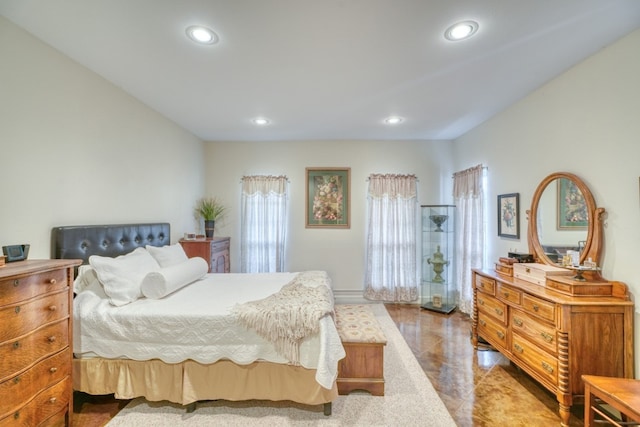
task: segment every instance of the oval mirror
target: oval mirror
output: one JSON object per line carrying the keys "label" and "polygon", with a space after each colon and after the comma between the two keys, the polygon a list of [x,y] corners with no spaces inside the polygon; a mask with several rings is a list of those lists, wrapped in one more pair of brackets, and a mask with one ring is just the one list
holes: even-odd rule
{"label": "oval mirror", "polygon": [[527,212],[529,216],[528,233],[529,248],[537,262],[550,265],[561,263],[563,255],[570,251],[578,251],[580,264],[589,258],[599,264],[601,244],[601,216],[605,209],[596,207],[593,197],[589,189],[583,181],[575,175],[563,172],[559,172],[547,176],[539,185],[534,194],[531,205],[531,209]]}

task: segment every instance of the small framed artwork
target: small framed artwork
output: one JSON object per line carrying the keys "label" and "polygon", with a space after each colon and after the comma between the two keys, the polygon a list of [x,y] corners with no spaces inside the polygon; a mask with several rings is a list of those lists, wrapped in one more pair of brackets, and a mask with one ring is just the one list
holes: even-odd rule
{"label": "small framed artwork", "polygon": [[497,201],[498,213],[498,236],[503,237],[520,239],[519,222],[519,193],[512,193],[510,194],[498,195]]}
{"label": "small framed artwork", "polygon": [[557,189],[558,201],[557,206],[558,210],[557,217],[558,220],[557,225],[558,230],[568,229],[577,230],[586,230],[589,222],[587,206],[586,201],[581,191],[577,186],[574,181],[566,178],[558,178]]}
{"label": "small framed artwork", "polygon": [[325,168],[307,167],[306,172],[306,207],[305,211],[306,223],[306,228],[350,228],[350,168]]}

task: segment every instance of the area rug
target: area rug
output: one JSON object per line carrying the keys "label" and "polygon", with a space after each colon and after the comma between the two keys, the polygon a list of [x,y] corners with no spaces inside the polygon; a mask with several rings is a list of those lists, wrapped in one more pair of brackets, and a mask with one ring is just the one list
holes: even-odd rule
{"label": "area rug", "polygon": [[391,426],[424,425],[442,427],[455,426],[454,422],[395,325],[383,305],[376,304],[371,307],[387,338],[384,357],[385,396],[372,396],[366,392],[354,392],[345,396],[339,396],[332,404],[332,415],[324,416],[322,405],[314,406],[299,405],[291,402],[250,401],[246,402],[213,401],[198,403],[195,412],[186,413],[184,407],[166,402],[148,402],[142,398],[134,399],[109,423],[107,427],[142,426],[167,427],[232,426]]}

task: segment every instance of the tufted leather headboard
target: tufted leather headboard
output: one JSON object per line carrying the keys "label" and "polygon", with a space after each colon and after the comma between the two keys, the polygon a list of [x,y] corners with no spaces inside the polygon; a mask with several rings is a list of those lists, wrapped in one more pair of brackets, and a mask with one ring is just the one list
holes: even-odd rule
{"label": "tufted leather headboard", "polygon": [[52,257],[58,259],[82,259],[85,265],[91,255],[114,257],[128,253],[139,247],[143,247],[147,245],[156,246],[162,246],[170,244],[170,223],[146,223],[144,224],[98,225],[76,226],[68,226],[56,227],[52,229]]}

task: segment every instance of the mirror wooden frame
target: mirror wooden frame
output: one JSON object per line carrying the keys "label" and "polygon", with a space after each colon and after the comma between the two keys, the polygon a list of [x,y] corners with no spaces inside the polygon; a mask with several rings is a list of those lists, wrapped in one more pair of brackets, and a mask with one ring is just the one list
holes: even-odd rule
{"label": "mirror wooden frame", "polygon": [[530,210],[526,211],[528,219],[528,232],[527,232],[529,251],[533,255],[536,262],[551,265],[556,265],[546,254],[540,242],[537,228],[538,212],[538,208],[541,197],[545,189],[557,179],[563,178],[573,181],[584,197],[588,211],[589,223],[587,227],[587,237],[585,246],[580,255],[580,265],[589,258],[600,266],[600,262],[602,243],[602,227],[604,208],[597,208],[592,194],[589,188],[580,178],[573,174],[565,172],[557,172],[550,175],[543,179],[536,189],[532,199]]}

